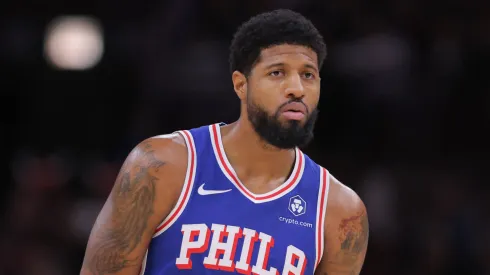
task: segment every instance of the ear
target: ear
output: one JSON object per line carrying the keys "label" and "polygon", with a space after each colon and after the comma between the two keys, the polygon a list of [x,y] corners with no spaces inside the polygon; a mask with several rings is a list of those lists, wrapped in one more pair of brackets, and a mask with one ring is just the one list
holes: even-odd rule
{"label": "ear", "polygon": [[234,71],[232,75],[232,80],[234,88],[234,89],[238,97],[242,100],[246,98],[247,90],[247,80],[246,76],[242,73],[238,71]]}

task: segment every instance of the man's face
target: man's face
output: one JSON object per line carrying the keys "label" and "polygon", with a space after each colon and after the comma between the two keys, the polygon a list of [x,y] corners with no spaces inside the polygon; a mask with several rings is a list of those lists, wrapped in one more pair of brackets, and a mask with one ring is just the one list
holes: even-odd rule
{"label": "man's face", "polygon": [[262,139],[274,146],[283,149],[306,146],[313,139],[313,131],[318,112],[317,108],[320,92],[320,81],[317,56],[314,51],[304,46],[288,45],[278,45],[262,50],[259,60],[252,69],[247,81],[246,109],[248,118],[256,131]]}

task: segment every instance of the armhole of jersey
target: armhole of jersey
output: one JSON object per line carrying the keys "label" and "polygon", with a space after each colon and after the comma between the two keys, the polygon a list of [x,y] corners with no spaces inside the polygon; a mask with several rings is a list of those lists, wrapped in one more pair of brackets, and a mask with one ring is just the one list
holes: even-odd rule
{"label": "armhole of jersey", "polygon": [[184,139],[186,144],[188,154],[188,158],[185,180],[182,189],[181,193],[176,204],[172,210],[169,214],[157,228],[153,236],[153,238],[157,237],[164,232],[171,226],[172,226],[179,217],[183,212],[188,202],[192,192],[193,188],[196,171],[197,159],[195,144],[192,135],[189,131],[185,130],[176,132],[181,135]]}
{"label": "armhole of jersey", "polygon": [[323,256],[324,250],[324,240],[325,224],[325,220],[330,183],[330,175],[328,171],[324,168],[320,166],[320,174],[318,198],[316,216],[315,244],[316,250],[315,271],[318,266]]}

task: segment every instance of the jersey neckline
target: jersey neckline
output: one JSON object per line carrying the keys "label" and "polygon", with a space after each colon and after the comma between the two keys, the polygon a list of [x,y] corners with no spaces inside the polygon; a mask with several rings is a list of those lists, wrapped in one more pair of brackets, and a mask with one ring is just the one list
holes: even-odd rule
{"label": "jersey neckline", "polygon": [[295,161],[293,170],[289,177],[285,182],[269,192],[261,194],[256,194],[247,189],[245,185],[241,182],[232,166],[228,160],[222,142],[220,128],[221,123],[217,123],[209,126],[209,129],[213,150],[218,164],[223,173],[230,181],[246,198],[255,203],[262,203],[275,200],[285,195],[294,189],[300,181],[304,172],[305,160],[304,154],[297,148],[295,148]]}

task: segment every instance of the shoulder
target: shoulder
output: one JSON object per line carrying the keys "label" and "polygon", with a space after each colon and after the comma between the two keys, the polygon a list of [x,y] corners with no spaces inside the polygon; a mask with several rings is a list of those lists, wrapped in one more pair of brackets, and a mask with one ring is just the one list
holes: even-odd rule
{"label": "shoulder", "polygon": [[187,164],[187,147],[184,138],[179,133],[172,133],[174,134],[161,135],[148,138],[142,141],[133,148],[127,157],[123,167],[129,164],[133,166],[152,168],[163,168],[158,170],[152,169],[148,171],[158,172],[165,171],[166,175],[173,170],[166,169],[170,167],[177,170],[177,174],[182,167],[185,171]]}
{"label": "shoulder", "polygon": [[333,176],[329,174],[329,184],[330,184],[328,197],[328,201],[327,205],[329,214],[342,216],[349,215],[354,215],[359,213],[365,213],[366,209],[365,205],[359,195],[355,191],[338,180]]}
{"label": "shoulder", "polygon": [[142,141],[133,148],[128,157],[129,160],[142,161],[146,160],[150,157],[158,159],[167,163],[177,162],[182,159],[186,159],[187,155],[187,149],[186,143],[184,139],[181,134],[175,133],[170,134],[155,136],[148,138]]}
{"label": "shoulder", "polygon": [[178,133],[155,136],[148,138],[142,141],[134,147],[127,157],[125,162],[120,170],[129,172],[134,175],[142,177],[149,177],[158,179],[154,190],[159,193],[165,193],[165,197],[167,201],[176,201],[184,183],[188,163],[187,158],[187,146],[184,137]]}

